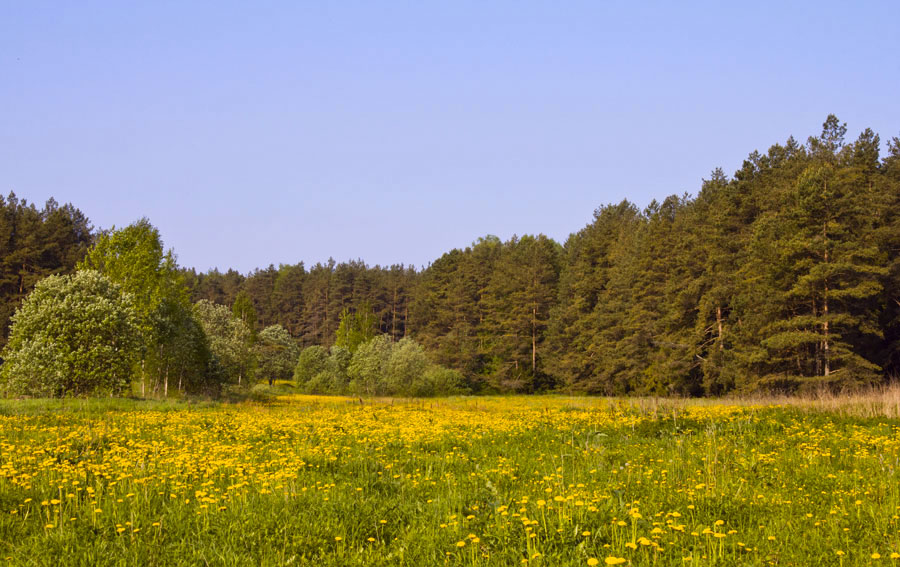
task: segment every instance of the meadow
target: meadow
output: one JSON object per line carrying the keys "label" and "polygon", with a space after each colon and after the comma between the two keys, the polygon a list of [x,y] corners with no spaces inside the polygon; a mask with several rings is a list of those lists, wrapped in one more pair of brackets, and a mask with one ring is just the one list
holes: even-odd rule
{"label": "meadow", "polygon": [[896,402],[869,399],[800,403],[789,400],[762,400],[754,402],[643,400],[561,397],[450,398],[433,400],[385,400],[287,395],[240,403],[159,402],[135,400],[0,401],[0,558],[13,565],[572,565],[900,565],[900,427]]}

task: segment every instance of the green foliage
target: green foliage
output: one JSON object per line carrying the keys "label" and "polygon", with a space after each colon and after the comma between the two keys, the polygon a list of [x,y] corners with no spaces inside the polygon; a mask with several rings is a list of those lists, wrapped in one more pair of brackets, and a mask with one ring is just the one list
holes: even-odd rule
{"label": "green foliage", "polygon": [[122,229],[102,233],[96,238],[96,242],[80,264],[78,268],[97,270],[122,287],[125,292],[132,295],[136,309],[148,333],[153,331],[152,319],[168,292],[177,287],[172,281],[177,278],[174,254],[170,251],[165,253],[158,230],[150,224],[149,219],[143,218],[138,221]]}
{"label": "green foliage", "polygon": [[419,378],[415,378],[410,386],[409,395],[416,397],[459,395],[469,393],[464,381],[462,373],[456,370],[434,364],[430,364]]}
{"label": "green foliage", "polygon": [[387,372],[392,350],[392,343],[386,335],[380,335],[360,345],[354,353],[348,368],[348,375],[350,379],[349,390],[353,393],[358,394],[373,395],[386,393],[385,384],[393,379]]}
{"label": "green foliage", "polygon": [[391,345],[389,356],[383,366],[382,375],[383,388],[386,392],[399,393],[405,393],[416,396],[421,395],[434,395],[433,392],[422,391],[422,386],[425,382],[425,372],[430,365],[423,347],[410,338],[405,338]]}
{"label": "green foliage", "polygon": [[480,301],[485,312],[480,331],[481,348],[490,354],[490,363],[482,371],[491,389],[499,391],[531,392],[550,389],[554,384],[542,366],[546,332],[552,310],[556,303],[560,266],[561,246],[544,235],[534,237],[526,235],[520,238],[514,237],[501,246]]}
{"label": "green foliage", "polygon": [[256,354],[258,362],[257,369],[257,376],[271,380],[287,380],[292,377],[300,352],[296,343],[287,331],[281,325],[270,325],[261,331],[257,336],[256,349]]}
{"label": "green foliage", "polygon": [[347,393],[349,389],[348,369],[353,356],[348,350],[334,345],[330,351],[318,345],[314,345],[303,350],[300,354],[294,373],[294,378],[299,388],[303,391],[314,394],[339,393]]}
{"label": "green foliage", "polygon": [[336,332],[335,345],[346,349],[354,354],[359,346],[372,340],[375,335],[375,329],[376,319],[371,306],[368,302],[364,302],[353,312],[346,308],[341,312],[340,323]]}
{"label": "green foliage", "polygon": [[[157,369],[157,375],[163,377],[162,394],[167,395],[172,381],[179,391],[193,394],[214,395],[219,392],[223,378],[214,362],[207,336],[201,324],[194,316],[192,310],[178,309],[177,316],[170,319],[166,331],[171,334],[169,343],[172,347],[161,352],[161,356],[155,357],[150,361],[163,366]],[[155,382],[154,391],[159,391],[159,382]]]}
{"label": "green foliage", "polygon": [[248,328],[254,341],[256,340],[257,313],[252,300],[250,296],[247,292],[242,290],[237,295],[232,306],[232,312],[233,316],[242,321]]}
{"label": "green foliage", "polygon": [[304,349],[300,352],[294,372],[294,379],[298,386],[302,389],[316,377],[328,369],[329,361],[329,357],[328,350],[321,346],[317,345],[313,345]]}
{"label": "green foliage", "polygon": [[[146,394],[148,390],[168,395],[170,376],[177,374],[183,385],[186,374],[196,375],[205,364],[205,343],[191,319],[192,315],[188,292],[172,251],[165,252],[159,232],[145,217],[122,229],[109,231],[99,235],[94,246],[79,265],[84,268],[96,269],[118,284],[133,297],[141,333],[141,391]],[[206,382],[202,379],[188,378],[189,382]]]}
{"label": "green foliage", "polygon": [[405,338],[397,342],[391,342],[389,335],[380,335],[360,345],[355,354],[340,346],[333,346],[330,353],[322,346],[307,347],[300,354],[294,374],[298,387],[307,393],[322,394],[326,393],[374,396],[408,396],[421,397],[464,393],[463,378],[459,372],[436,365],[429,361],[423,347],[410,338]]}
{"label": "green foliage", "polygon": [[130,294],[123,294],[121,288],[96,271],[82,270],[73,275],[48,277],[40,281],[14,316],[10,339],[3,353],[4,363],[0,370],[0,382],[6,395],[19,395],[51,397],[120,394],[126,391],[130,383],[132,367],[138,353],[139,337],[136,315]]}
{"label": "green foliage", "polygon": [[201,326],[207,338],[211,355],[211,372],[221,374],[224,381],[241,385],[248,382],[252,376],[255,363],[255,354],[252,347],[250,330],[244,322],[234,317],[227,307],[202,300],[193,305],[193,315]]}

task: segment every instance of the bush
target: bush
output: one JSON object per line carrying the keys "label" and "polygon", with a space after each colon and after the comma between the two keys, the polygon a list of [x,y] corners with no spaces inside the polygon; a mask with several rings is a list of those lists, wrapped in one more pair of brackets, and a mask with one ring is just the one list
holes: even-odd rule
{"label": "bush", "polygon": [[9,342],[3,353],[4,364],[0,370],[0,382],[6,395],[20,395],[52,397],[115,394],[122,394],[128,390],[139,348],[139,333],[136,316],[130,295],[122,293],[121,288],[95,270],[84,270],[68,276],[51,276],[39,282],[13,317]]}
{"label": "bush", "polygon": [[312,394],[321,394],[340,393],[339,391],[334,389],[332,372],[324,371],[317,374],[305,384],[302,388],[305,393]]}
{"label": "bush", "polygon": [[360,345],[354,354],[347,370],[350,381],[349,387],[352,394],[379,395],[387,393],[385,385],[385,377],[392,351],[392,344],[388,335],[380,335],[367,342]]}
{"label": "bush", "polygon": [[437,365],[431,365],[426,370],[421,379],[421,383],[413,382],[413,396],[428,396],[433,395],[437,396],[454,395],[467,393],[464,383],[464,379],[462,373],[454,369],[450,369]]}
{"label": "bush", "polygon": [[315,345],[305,348],[299,355],[294,371],[294,379],[298,386],[305,389],[306,385],[310,382],[319,374],[327,370],[329,363],[328,351],[322,346]]}
{"label": "bush", "polygon": [[426,396],[434,393],[414,393],[414,389],[420,391],[425,391],[419,386],[414,388],[414,384],[422,384],[423,376],[429,364],[423,347],[410,338],[404,338],[392,345],[390,356],[384,369],[384,383],[385,393],[392,395],[419,395]]}
{"label": "bush", "polygon": [[322,346],[311,346],[302,351],[295,370],[295,381],[304,392],[314,394],[343,394],[423,397],[464,393],[462,373],[430,363],[423,347],[410,338],[404,338],[394,344],[387,335],[381,335],[361,344],[353,355],[348,349],[338,346],[332,347],[330,354]]}

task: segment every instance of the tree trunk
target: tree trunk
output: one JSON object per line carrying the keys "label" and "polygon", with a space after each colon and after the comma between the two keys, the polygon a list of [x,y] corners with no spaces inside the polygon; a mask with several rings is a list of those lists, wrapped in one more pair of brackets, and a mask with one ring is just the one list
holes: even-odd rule
{"label": "tree trunk", "polygon": [[[821,341],[815,343],[815,354],[814,358],[815,362],[815,376],[820,376],[822,371],[822,362],[823,342]],[[814,317],[819,317],[819,312],[817,306],[815,297],[813,297],[812,302],[812,313]]]}
{"label": "tree trunk", "polygon": [[533,305],[532,316],[532,332],[531,336],[532,340],[532,377],[536,376],[536,305]]}
{"label": "tree trunk", "polygon": [[397,341],[396,330],[396,312],[397,290],[394,286],[393,293],[392,303],[391,318],[391,336],[393,341]]}
{"label": "tree trunk", "polygon": [[320,340],[320,344],[326,344],[327,336],[329,332],[328,310],[329,300],[329,290],[328,285],[326,285],[325,292],[325,300],[323,308],[323,336]]}
{"label": "tree trunk", "polygon": [[716,316],[718,331],[718,337],[719,349],[722,350],[724,349],[723,336],[723,331],[722,310],[720,305],[717,305],[716,310]]}
{"label": "tree trunk", "polygon": [[[823,314],[823,329],[824,339],[823,343],[824,357],[824,376],[828,377],[830,373],[829,348],[829,320],[828,322],[829,312],[828,295],[829,289],[828,278],[826,274],[824,281]],[[827,266],[829,260],[827,234],[827,219],[823,226],[824,261]]]}
{"label": "tree trunk", "polygon": [[823,314],[824,320],[823,324],[824,338],[823,351],[824,349],[824,376],[828,377],[830,373],[829,346],[829,324],[828,317],[829,313],[828,298],[827,296],[828,292],[828,285],[826,279],[825,292],[825,296],[823,306]]}

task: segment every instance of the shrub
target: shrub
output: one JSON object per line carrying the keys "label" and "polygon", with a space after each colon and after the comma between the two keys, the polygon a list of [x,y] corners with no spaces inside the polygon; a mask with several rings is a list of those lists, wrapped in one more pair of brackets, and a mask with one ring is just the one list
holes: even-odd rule
{"label": "shrub", "polygon": [[446,368],[438,365],[431,365],[425,371],[421,378],[421,382],[414,382],[412,396],[437,396],[461,394],[466,393],[463,375],[458,370]]}
{"label": "shrub", "polygon": [[[425,393],[423,378],[429,363],[423,347],[410,338],[404,338],[392,345],[390,356],[384,369],[383,379],[384,383],[384,393],[391,395],[401,395],[422,396],[435,395],[432,393]],[[414,390],[421,392],[416,394]]]}
{"label": "shrub", "polygon": [[392,351],[392,344],[389,337],[385,335],[380,335],[367,342],[360,345],[354,354],[348,368],[348,375],[350,379],[349,387],[351,392],[357,394],[376,395],[385,393],[384,379]]}
{"label": "shrub", "polygon": [[329,362],[328,352],[323,346],[313,345],[302,350],[298,358],[294,371],[294,379],[299,388],[305,388],[310,381],[319,374],[327,370]]}

